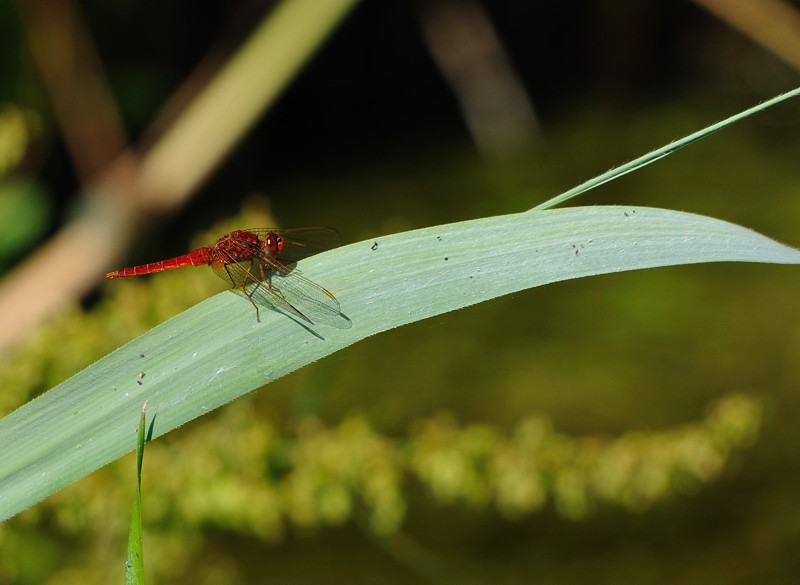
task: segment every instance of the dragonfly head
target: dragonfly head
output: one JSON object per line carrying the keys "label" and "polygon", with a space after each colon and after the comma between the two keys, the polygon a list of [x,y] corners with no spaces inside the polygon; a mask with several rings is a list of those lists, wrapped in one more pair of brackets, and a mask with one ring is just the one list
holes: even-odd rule
{"label": "dragonfly head", "polygon": [[278,256],[282,252],[284,245],[284,238],[273,232],[269,232],[265,239],[265,245],[266,251],[269,255],[274,256]]}

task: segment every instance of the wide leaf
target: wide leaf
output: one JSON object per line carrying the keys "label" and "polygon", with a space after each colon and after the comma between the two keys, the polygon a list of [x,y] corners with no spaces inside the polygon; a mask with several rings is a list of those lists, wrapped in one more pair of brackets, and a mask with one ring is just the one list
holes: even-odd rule
{"label": "wide leaf", "polygon": [[370,335],[507,294],[550,283],[600,274],[664,266],[709,262],[800,263],[800,252],[742,227],[714,219],[686,213],[643,207],[598,206],[522,213],[427,228],[355,243],[302,261],[298,266],[305,276],[333,291],[352,327],[313,326],[273,311],[262,311],[260,324],[249,301],[231,292],[220,293],[142,335],[0,421],[0,519],[6,519],[57,490],[130,451],[134,443],[136,414],[147,399],[154,438],[276,379]]}

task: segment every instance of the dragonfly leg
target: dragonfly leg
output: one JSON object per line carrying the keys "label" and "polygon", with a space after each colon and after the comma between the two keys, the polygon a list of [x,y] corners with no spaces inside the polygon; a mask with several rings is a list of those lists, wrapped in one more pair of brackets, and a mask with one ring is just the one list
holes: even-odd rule
{"label": "dragonfly leg", "polygon": [[[247,288],[247,284],[246,280],[241,286],[242,291],[254,307],[256,311],[257,320],[260,324],[260,314],[259,309],[252,297],[252,292],[248,292]],[[236,282],[227,265],[225,265],[225,271],[228,277],[232,284]],[[253,290],[253,293],[258,287],[258,282],[257,285]]]}
{"label": "dragonfly leg", "polygon": [[243,286],[242,289],[244,293],[247,297],[256,310],[257,322],[260,323],[260,318],[259,309],[257,305],[254,301],[250,292],[249,294],[245,286]]}

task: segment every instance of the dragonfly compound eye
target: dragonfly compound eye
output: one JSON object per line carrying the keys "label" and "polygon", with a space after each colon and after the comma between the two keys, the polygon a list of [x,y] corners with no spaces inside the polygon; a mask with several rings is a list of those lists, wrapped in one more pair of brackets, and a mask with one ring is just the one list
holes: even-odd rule
{"label": "dragonfly compound eye", "polygon": [[284,238],[274,233],[269,233],[266,237],[266,249],[267,253],[273,256],[279,255],[282,251],[284,246]]}

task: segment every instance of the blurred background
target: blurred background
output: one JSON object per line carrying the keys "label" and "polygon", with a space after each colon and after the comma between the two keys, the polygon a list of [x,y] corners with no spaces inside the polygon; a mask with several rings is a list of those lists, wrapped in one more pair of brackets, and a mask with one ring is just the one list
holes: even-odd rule
{"label": "blurred background", "polygon": [[[796,86],[800,77],[800,4],[725,0],[551,3],[463,0],[396,2],[333,0],[170,2],[19,0],[0,4],[0,412],[4,415],[122,344],[224,287],[209,270],[180,272],[106,286],[105,271],[182,253],[235,227],[335,225],[347,243],[440,223],[523,211],[611,167]],[[161,583],[341,582],[362,583],[621,583],[794,583],[800,568],[800,460],[797,456],[800,376],[800,273],[793,267],[723,264],[670,268],[573,281],[520,293],[369,338],[148,445],[144,474],[145,561],[151,578]],[[584,196],[580,204],[637,204],[707,214],[755,229],[789,245],[800,246],[800,104],[795,99]],[[0,583],[104,583],[121,578],[133,484],[133,460],[126,456],[0,526]]]}

